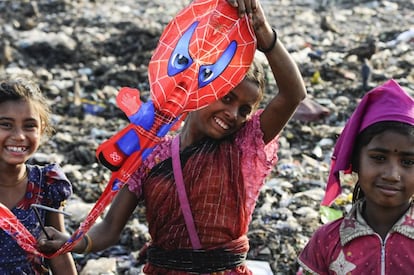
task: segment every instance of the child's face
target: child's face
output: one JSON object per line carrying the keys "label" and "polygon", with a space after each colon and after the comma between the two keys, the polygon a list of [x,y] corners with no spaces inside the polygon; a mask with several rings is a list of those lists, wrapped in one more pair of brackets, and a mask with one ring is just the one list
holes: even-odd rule
{"label": "child's face", "polygon": [[360,162],[358,175],[360,186],[365,195],[367,202],[380,207],[393,208],[406,208],[414,192],[414,138],[390,131],[386,131],[381,134],[374,137],[369,144],[361,149],[359,160]]}
{"label": "child's face", "polygon": [[23,163],[28,160],[31,155],[37,150],[40,142],[41,134],[41,122],[39,114],[32,105],[25,101],[7,101],[0,104],[0,164],[18,165]]}
{"label": "child's face", "polygon": [[230,92],[222,98],[199,110],[192,112],[191,117],[191,129],[196,136],[208,136],[216,139],[220,139],[233,133],[240,129],[244,123],[251,114],[259,98],[260,92],[257,84],[247,80],[244,80]]}

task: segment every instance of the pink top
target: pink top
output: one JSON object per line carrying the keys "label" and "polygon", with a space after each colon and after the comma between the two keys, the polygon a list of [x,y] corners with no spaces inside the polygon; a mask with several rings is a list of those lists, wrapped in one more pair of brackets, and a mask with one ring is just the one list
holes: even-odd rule
{"label": "pink top", "polygon": [[313,236],[300,255],[298,260],[303,269],[314,274],[412,274],[414,267],[414,255],[413,251],[414,243],[414,208],[412,205],[409,209],[392,228],[386,237],[385,241],[382,241],[381,237],[372,230],[363,218],[361,213],[362,201],[355,205],[347,216],[327,224],[318,229]]}

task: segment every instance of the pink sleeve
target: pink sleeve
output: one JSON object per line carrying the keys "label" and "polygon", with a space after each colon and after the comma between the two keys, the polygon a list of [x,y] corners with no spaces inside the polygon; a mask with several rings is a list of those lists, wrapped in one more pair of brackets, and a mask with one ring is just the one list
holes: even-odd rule
{"label": "pink sleeve", "polygon": [[154,149],[154,151],[144,160],[142,164],[135,173],[133,173],[127,183],[130,191],[134,193],[139,198],[142,193],[142,180],[147,176],[150,171],[155,165],[168,158],[171,157],[171,153],[170,146],[172,140],[172,136],[165,136],[160,142]]}
{"label": "pink sleeve", "polygon": [[337,257],[338,251],[340,251],[339,229],[341,223],[343,219],[340,219],[324,225],[317,229],[307,244],[298,257],[298,261],[301,266],[304,270],[313,274],[329,274],[329,267],[331,262],[332,256]]}
{"label": "pink sleeve", "polygon": [[260,124],[260,115],[263,110],[257,111],[240,131],[237,135],[235,142],[243,152],[242,159],[242,170],[246,185],[248,204],[252,207],[251,211],[253,211],[254,205],[259,193],[260,189],[263,185],[266,178],[271,172],[278,159],[277,152],[279,147],[278,142],[278,136],[267,144],[264,144],[263,135]]}

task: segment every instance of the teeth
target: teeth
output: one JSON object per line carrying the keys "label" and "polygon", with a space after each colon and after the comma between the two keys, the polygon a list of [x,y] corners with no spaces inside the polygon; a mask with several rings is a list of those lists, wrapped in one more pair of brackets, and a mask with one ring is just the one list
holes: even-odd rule
{"label": "teeth", "polygon": [[221,120],[219,118],[215,117],[214,118],[215,122],[221,127],[226,130],[229,129],[229,126]]}
{"label": "teeth", "polygon": [[8,146],[7,148],[9,151],[16,152],[20,152],[18,153],[26,151],[26,147],[9,146]]}

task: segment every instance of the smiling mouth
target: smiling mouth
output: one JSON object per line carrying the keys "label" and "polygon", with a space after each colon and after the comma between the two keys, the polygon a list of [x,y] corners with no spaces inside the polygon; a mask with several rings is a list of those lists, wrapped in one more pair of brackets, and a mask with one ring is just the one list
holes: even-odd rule
{"label": "smiling mouth", "polygon": [[24,146],[7,146],[6,149],[11,152],[16,153],[22,153],[27,151],[28,149],[28,147]]}
{"label": "smiling mouth", "polygon": [[216,117],[214,117],[214,121],[222,128],[225,130],[228,130],[230,128],[228,124],[227,124],[223,121],[220,119]]}

